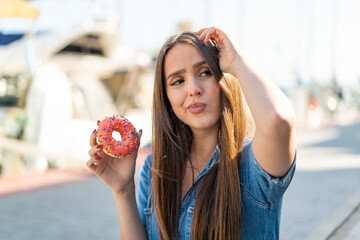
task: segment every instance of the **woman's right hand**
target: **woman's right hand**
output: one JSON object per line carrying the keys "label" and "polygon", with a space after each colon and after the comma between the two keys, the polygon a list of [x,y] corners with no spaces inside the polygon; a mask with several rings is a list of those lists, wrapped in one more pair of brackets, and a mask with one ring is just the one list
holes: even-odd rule
{"label": "woman's right hand", "polygon": [[90,144],[91,148],[89,152],[89,156],[91,157],[86,164],[89,169],[98,177],[111,188],[113,192],[119,193],[123,193],[134,188],[134,178],[136,162],[137,155],[140,144],[141,134],[142,136],[142,129],[137,133],[138,141],[137,147],[133,153],[125,157],[119,158],[112,157],[105,153],[102,149],[102,145],[98,145],[96,141],[96,134],[95,129],[90,138]]}

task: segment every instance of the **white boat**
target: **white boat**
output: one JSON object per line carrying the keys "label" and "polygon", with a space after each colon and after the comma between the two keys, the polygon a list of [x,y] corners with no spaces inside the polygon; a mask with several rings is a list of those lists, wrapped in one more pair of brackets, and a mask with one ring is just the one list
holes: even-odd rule
{"label": "white boat", "polygon": [[[10,151],[25,154],[23,160],[28,168],[36,169],[40,171],[46,170],[50,165],[62,168],[82,164],[88,159],[89,137],[96,125],[97,121],[114,114],[122,114],[127,116],[135,125],[139,129],[146,129],[141,143],[146,144],[151,141],[151,121],[149,105],[151,101],[151,93],[148,86],[141,88],[139,81],[140,77],[151,63],[150,57],[121,44],[119,33],[118,29],[109,29],[104,22],[92,24],[80,25],[65,32],[51,32],[44,34],[32,34],[0,48],[0,62],[7,62],[6,67],[0,68],[0,75],[9,77],[20,76],[24,81],[17,85],[17,91],[13,95],[23,106],[26,118],[23,131],[24,135],[17,141],[2,138],[2,147]],[[143,106],[134,106],[135,103],[144,103]],[[14,144],[18,144],[18,148],[13,148]],[[9,116],[5,116],[5,121],[8,121]],[[139,101],[139,95],[144,99]],[[2,132],[6,131],[2,125]],[[148,74],[152,77],[151,70]],[[4,108],[10,109],[11,105]],[[10,81],[6,81],[7,87]]]}

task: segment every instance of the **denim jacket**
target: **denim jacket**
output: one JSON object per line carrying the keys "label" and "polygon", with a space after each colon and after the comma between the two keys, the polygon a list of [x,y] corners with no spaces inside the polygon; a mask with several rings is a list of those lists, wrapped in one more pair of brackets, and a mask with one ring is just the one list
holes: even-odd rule
{"label": "denim jacket", "polygon": [[[286,175],[281,178],[273,178],[262,169],[255,160],[252,149],[252,141],[245,141],[241,157],[241,162],[239,170],[241,193],[241,197],[243,208],[243,216],[241,219],[241,239],[261,240],[265,239],[269,240],[274,239],[279,239],[280,220],[283,194],[289,185],[295,172],[295,161]],[[149,240],[154,240],[159,239],[157,220],[151,205],[151,181],[152,177],[151,168],[152,155],[150,154],[146,160],[141,173],[139,194],[138,197],[138,207],[141,219],[144,225]],[[179,235],[178,239],[190,239],[191,223],[196,196],[194,196],[195,192],[189,190],[181,203],[179,221]],[[198,176],[195,181],[201,178],[216,162],[221,149],[217,147],[212,158],[208,164]]]}

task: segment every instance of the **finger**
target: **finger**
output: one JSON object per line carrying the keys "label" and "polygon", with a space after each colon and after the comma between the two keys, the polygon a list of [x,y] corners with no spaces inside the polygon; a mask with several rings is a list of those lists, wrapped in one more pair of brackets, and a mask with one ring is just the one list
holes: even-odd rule
{"label": "finger", "polygon": [[198,31],[199,35],[198,39],[203,41],[203,39],[204,41],[206,36],[210,31],[210,34],[212,34],[216,31],[215,30],[214,31],[215,27],[207,27],[209,28],[204,28]]}
{"label": "finger", "polygon": [[218,28],[214,27],[210,27],[199,36],[199,40],[202,40],[204,44],[205,43],[209,41],[209,39],[213,39],[219,46],[220,42],[224,41],[224,32]]}
{"label": "finger", "polygon": [[98,146],[93,146],[89,151],[88,153],[90,157],[96,157],[102,150],[102,145],[96,145]]}
{"label": "finger", "polygon": [[94,159],[96,158],[92,158],[90,159],[86,162],[86,166],[93,172],[95,172],[97,168],[98,162],[99,160]]}
{"label": "finger", "polygon": [[200,35],[207,29],[209,28],[203,28],[201,29],[196,32],[195,33],[195,34]]}
{"label": "finger", "polygon": [[205,30],[201,32],[201,35],[200,33],[197,39],[202,42],[204,41],[204,37],[205,37],[208,31],[208,29],[205,29]]}
{"label": "finger", "polygon": [[219,43],[219,39],[213,35],[209,38],[216,42],[217,46]]}
{"label": "finger", "polygon": [[141,128],[137,135],[137,140],[138,138],[137,143],[137,150],[138,150],[141,144],[142,130]]}
{"label": "finger", "polygon": [[96,128],[91,135],[89,145],[92,147],[97,145],[96,138]]}
{"label": "finger", "polygon": [[208,29],[209,30],[203,33],[205,34],[203,38],[203,42],[206,43],[208,40],[209,42],[209,40],[211,36],[216,34],[216,30],[215,27],[211,27]]}

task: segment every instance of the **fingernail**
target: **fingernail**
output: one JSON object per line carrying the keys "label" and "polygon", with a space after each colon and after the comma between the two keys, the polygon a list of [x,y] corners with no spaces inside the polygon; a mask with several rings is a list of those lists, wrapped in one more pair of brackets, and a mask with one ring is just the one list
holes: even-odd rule
{"label": "fingernail", "polygon": [[97,123],[97,125],[100,125],[100,120],[98,120]]}
{"label": "fingernail", "polygon": [[141,128],[139,132],[142,133],[142,129]]}
{"label": "fingernail", "polygon": [[95,160],[101,160],[103,158],[99,157],[96,157]]}
{"label": "fingernail", "polygon": [[102,148],[102,145],[98,145],[97,148],[98,149]]}
{"label": "fingernail", "polygon": [[96,131],[96,128],[93,132],[93,135]]}

